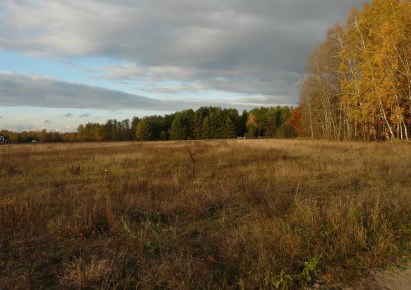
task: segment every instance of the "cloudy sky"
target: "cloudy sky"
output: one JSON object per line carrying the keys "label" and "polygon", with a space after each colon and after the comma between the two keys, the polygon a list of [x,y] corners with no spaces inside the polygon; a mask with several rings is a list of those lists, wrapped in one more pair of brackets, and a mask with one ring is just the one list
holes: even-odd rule
{"label": "cloudy sky", "polygon": [[324,38],[327,28],[337,21],[343,21],[351,7],[360,6],[363,1],[357,0],[210,0],[206,1],[184,0],[0,0],[0,129],[28,130],[45,128],[49,130],[72,131],[81,123],[94,122],[102,123],[111,118],[123,119],[139,116],[168,113],[187,108],[197,108],[204,105],[214,105],[241,109],[264,105],[295,105],[298,101],[298,84],[304,71],[306,58],[316,44]]}

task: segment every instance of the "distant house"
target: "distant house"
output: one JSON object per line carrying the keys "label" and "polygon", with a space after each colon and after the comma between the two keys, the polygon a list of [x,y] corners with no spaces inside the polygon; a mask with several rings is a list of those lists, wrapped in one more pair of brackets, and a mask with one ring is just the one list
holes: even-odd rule
{"label": "distant house", "polygon": [[0,135],[0,142],[1,144],[6,143],[6,138],[5,137]]}
{"label": "distant house", "polygon": [[31,143],[38,143],[38,141],[36,140],[32,140]]}

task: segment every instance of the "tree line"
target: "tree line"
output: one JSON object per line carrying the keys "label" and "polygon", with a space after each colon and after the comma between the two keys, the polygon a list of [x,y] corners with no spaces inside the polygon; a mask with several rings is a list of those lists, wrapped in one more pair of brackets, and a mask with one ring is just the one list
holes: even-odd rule
{"label": "tree line", "polygon": [[3,130],[0,134],[12,143],[25,143],[34,141],[47,142],[124,141],[189,140],[214,139],[230,139],[238,137],[255,138],[290,138],[297,137],[296,131],[290,122],[294,108],[285,106],[263,107],[253,109],[249,111],[244,110],[241,114],[235,109],[223,109],[219,107],[202,107],[196,110],[185,110],[163,116],[157,115],[147,116],[142,118],[136,117],[119,121],[113,119],[107,120],[105,124],[95,123],[80,124],[76,132],[62,133],[45,131],[47,130],[15,132]]}
{"label": "tree line", "polygon": [[374,0],[369,3],[365,4],[362,10],[353,9],[347,19],[345,25],[335,24],[328,32],[326,38],[313,52],[307,61],[306,74],[302,82],[300,104],[294,111],[290,122],[300,135],[315,138],[350,140],[409,139],[411,127],[411,1],[385,0]]}

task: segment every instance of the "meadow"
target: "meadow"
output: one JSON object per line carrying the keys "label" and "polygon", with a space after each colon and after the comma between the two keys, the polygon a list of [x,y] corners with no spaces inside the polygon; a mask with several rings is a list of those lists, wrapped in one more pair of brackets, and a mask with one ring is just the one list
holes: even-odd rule
{"label": "meadow", "polygon": [[291,140],[231,140],[227,141],[126,142],[116,143],[82,143],[7,145],[0,146],[0,289],[276,289],[300,289],[318,283],[333,289],[352,283],[372,268],[409,261],[411,256],[411,143],[374,143]]}

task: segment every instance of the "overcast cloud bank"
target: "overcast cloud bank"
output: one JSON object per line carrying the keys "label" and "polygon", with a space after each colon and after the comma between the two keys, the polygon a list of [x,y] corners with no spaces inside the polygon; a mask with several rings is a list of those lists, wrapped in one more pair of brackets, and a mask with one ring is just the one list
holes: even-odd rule
{"label": "overcast cloud bank", "polygon": [[[336,21],[344,19],[349,8],[362,2],[357,0],[275,0],[212,0],[208,1],[156,0],[105,0],[65,1],[19,0],[3,0],[0,4],[0,50],[20,51],[32,56],[65,58],[70,57],[106,57],[123,62],[95,68],[95,74],[113,80],[134,80],[144,82],[150,91],[174,94],[209,90],[226,91],[245,97],[252,95],[268,96],[283,104],[295,104],[298,99],[298,82],[304,71],[306,57],[316,43],[320,42],[327,28]],[[4,91],[21,99],[17,103],[21,105],[108,108],[141,107],[162,109],[173,104],[90,86],[74,84],[25,75],[13,75],[2,81],[1,100],[8,104]],[[179,81],[179,85],[169,86],[160,82]],[[17,85],[23,85],[24,89],[18,89]]]}
{"label": "overcast cloud bank", "polygon": [[[106,110],[136,109],[137,110],[152,110],[167,112],[191,108],[197,108],[201,106],[211,106],[234,107],[240,109],[249,109],[256,106],[268,105],[278,103],[280,100],[275,97],[254,97],[240,98],[236,100],[227,100],[223,99],[211,102],[193,99],[187,100],[160,100],[121,92],[93,86],[57,80],[42,76],[30,75],[18,75],[8,72],[0,72],[0,103],[4,106],[23,106],[57,108],[75,108],[79,109],[90,108]],[[92,115],[89,113],[83,113],[80,117],[86,118]],[[74,114],[68,113],[62,117],[68,118],[72,118]]]}

